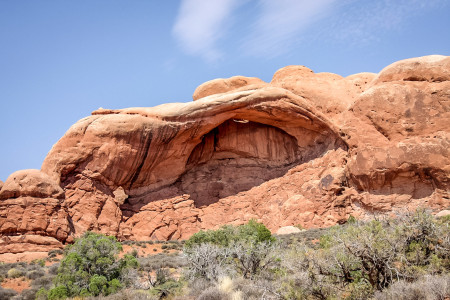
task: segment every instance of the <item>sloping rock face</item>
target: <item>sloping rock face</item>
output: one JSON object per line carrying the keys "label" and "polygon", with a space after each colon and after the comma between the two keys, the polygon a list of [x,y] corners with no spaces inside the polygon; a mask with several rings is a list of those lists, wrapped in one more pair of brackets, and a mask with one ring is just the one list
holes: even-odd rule
{"label": "sloping rock face", "polygon": [[[328,73],[315,73],[304,66],[290,66],[277,71],[270,83],[241,76],[210,81],[198,87],[191,103],[166,104],[151,108],[132,108],[117,110],[98,110],[73,125],[51,150],[43,163],[41,171],[32,171],[33,182],[27,183],[13,173],[0,190],[0,231],[4,240],[35,236],[53,238],[62,244],[90,229],[132,240],[167,239],[184,239],[201,229],[216,228],[224,224],[242,224],[252,218],[261,221],[275,233],[279,228],[299,224],[305,228],[327,226],[345,222],[350,215],[365,219],[376,213],[390,214],[400,210],[427,207],[437,212],[450,206],[450,121],[450,57],[430,56],[401,61],[388,66],[378,74],[362,73],[346,77]],[[41,212],[48,212],[41,225],[35,225],[26,210],[37,210],[38,204]],[[30,204],[16,205],[25,198]]]}

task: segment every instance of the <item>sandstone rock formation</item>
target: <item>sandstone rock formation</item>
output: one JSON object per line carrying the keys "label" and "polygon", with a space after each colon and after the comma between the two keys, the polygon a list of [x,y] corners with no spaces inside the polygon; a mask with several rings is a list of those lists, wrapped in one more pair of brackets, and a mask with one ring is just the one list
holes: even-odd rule
{"label": "sandstone rock formation", "polygon": [[315,73],[304,66],[288,66],[277,71],[270,83],[242,76],[210,81],[200,86],[194,93],[194,102],[166,104],[150,108],[131,108],[116,110],[100,109],[73,125],[53,147],[44,161],[40,171],[22,171],[9,176],[0,192],[0,233],[2,237],[1,252],[21,251],[19,240],[24,244],[50,245],[50,240],[33,240],[38,237],[65,243],[89,229],[134,240],[186,238],[200,229],[216,228],[224,224],[241,224],[253,218],[263,222],[275,233],[281,227],[301,224],[304,228],[326,226],[345,222],[350,215],[364,219],[375,213],[392,213],[421,206],[440,211],[450,206],[450,122],[450,57],[431,56],[401,61],[388,66],[378,74],[362,73],[346,77],[328,73]]}
{"label": "sandstone rock formation", "polygon": [[265,82],[258,78],[253,77],[235,76],[230,78],[224,79],[223,78],[211,80],[202,84],[194,91],[193,98],[194,101],[211,95],[215,95],[240,89],[240,88],[244,87],[247,89],[255,88],[254,89],[267,85]]}
{"label": "sandstone rock formation", "polygon": [[46,174],[38,170],[21,170],[10,175],[4,184],[0,192],[0,254],[5,253],[19,253],[26,249],[26,251],[45,251],[57,247],[61,247],[73,231],[70,227],[67,210],[64,204],[64,190],[57,184]]}

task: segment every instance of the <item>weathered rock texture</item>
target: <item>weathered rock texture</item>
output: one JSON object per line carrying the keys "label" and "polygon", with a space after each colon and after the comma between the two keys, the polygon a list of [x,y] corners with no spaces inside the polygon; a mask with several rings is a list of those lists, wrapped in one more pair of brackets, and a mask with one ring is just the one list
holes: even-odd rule
{"label": "weathered rock texture", "polygon": [[43,251],[57,247],[62,247],[63,244],[73,232],[70,227],[67,208],[64,204],[64,190],[57,184],[46,174],[38,170],[22,170],[11,174],[4,184],[0,192],[0,254],[5,253],[16,253],[25,251]]}
{"label": "weathered rock texture", "polygon": [[166,104],[151,108],[132,108],[116,110],[100,109],[73,125],[53,147],[44,161],[41,171],[23,171],[12,174],[0,190],[0,231],[3,245],[0,252],[23,251],[21,245],[50,245],[54,242],[64,243],[88,230],[93,230],[127,239],[141,240],[186,238],[200,229],[215,228],[224,224],[241,224],[252,218],[262,221],[274,232],[283,227],[299,224],[305,228],[324,226],[345,222],[351,213],[358,218],[370,217],[373,213],[387,213],[424,206],[439,211],[449,207],[450,171],[450,56],[430,56],[401,61],[388,66],[378,74],[362,73],[346,77],[328,73],[317,74],[304,66],[288,66],[276,72],[271,83],[241,76],[207,82],[196,89],[191,103]]}

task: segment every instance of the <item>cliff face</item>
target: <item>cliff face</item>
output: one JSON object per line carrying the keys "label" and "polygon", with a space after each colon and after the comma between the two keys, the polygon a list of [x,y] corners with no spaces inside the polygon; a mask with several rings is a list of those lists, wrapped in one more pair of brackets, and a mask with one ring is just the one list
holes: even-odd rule
{"label": "cliff face", "polygon": [[215,228],[224,224],[241,224],[252,218],[262,221],[273,231],[284,226],[299,224],[305,227],[327,226],[343,222],[352,214],[358,218],[367,217],[374,213],[387,213],[424,206],[439,211],[450,206],[449,192],[450,186],[450,56],[430,56],[401,61],[388,66],[378,74],[363,73],[345,77],[328,73],[316,74],[304,66],[290,66],[277,71],[269,84],[256,78],[235,77],[207,82],[198,87],[194,94],[195,102],[166,104],[151,108],[132,108],[117,110],[98,110],[74,124],[52,148],[39,171],[26,170],[13,173],[0,188],[0,253],[25,251],[24,245],[59,245],[88,230],[93,230],[127,239],[141,240],[186,238],[200,229]]}

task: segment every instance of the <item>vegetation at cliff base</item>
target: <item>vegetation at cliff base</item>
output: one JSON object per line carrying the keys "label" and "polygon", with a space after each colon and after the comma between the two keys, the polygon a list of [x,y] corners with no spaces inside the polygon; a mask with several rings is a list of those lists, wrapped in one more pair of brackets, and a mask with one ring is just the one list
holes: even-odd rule
{"label": "vegetation at cliff base", "polygon": [[[192,295],[196,295],[197,299],[366,299],[390,299],[397,297],[401,299],[444,299],[450,295],[450,237],[449,218],[437,219],[424,210],[418,210],[414,213],[407,213],[392,219],[380,218],[367,221],[360,221],[351,216],[347,224],[330,228],[323,232],[316,243],[301,238],[309,235],[308,231],[272,240],[259,240],[246,237],[242,239],[238,238],[240,230],[236,228],[223,227],[218,230],[199,233],[186,242],[185,254],[188,265],[184,272]],[[400,298],[402,293],[410,298]],[[224,239],[224,232],[230,232]]]}
{"label": "vegetation at cliff base", "polygon": [[137,268],[138,264],[136,258],[130,255],[126,255],[122,258],[118,260],[118,255],[122,248],[121,244],[113,237],[91,232],[86,232],[81,238],[77,239],[73,245],[68,246],[65,250],[64,256],[57,271],[57,275],[54,281],[55,287],[49,290],[42,289],[38,293],[37,298],[46,298],[50,300],[57,299],[64,299],[68,297],[82,296],[83,297],[113,294],[125,286],[130,284],[125,275],[131,270]]}
{"label": "vegetation at cliff base", "polygon": [[[392,218],[379,218],[363,221],[350,217],[346,224],[324,229],[313,229],[282,236],[273,236],[264,225],[254,220],[239,226],[226,225],[216,230],[200,231],[184,242],[183,252],[178,252],[183,243],[178,241],[119,242],[114,238],[91,232],[86,233],[65,249],[61,261],[48,267],[43,259],[25,263],[0,264],[0,283],[19,281],[30,286],[20,293],[7,288],[0,287],[0,299],[28,300],[67,299],[107,299],[111,300],[144,299],[198,299],[202,300],[289,299],[444,299],[450,297],[450,217],[436,218],[424,210],[418,210],[414,213],[408,213]],[[48,253],[47,262],[55,262],[62,250],[53,250]],[[119,259],[119,252],[123,250],[122,244],[131,250]],[[160,253],[155,254],[149,246],[160,247]],[[149,255],[143,255],[147,247]]]}

